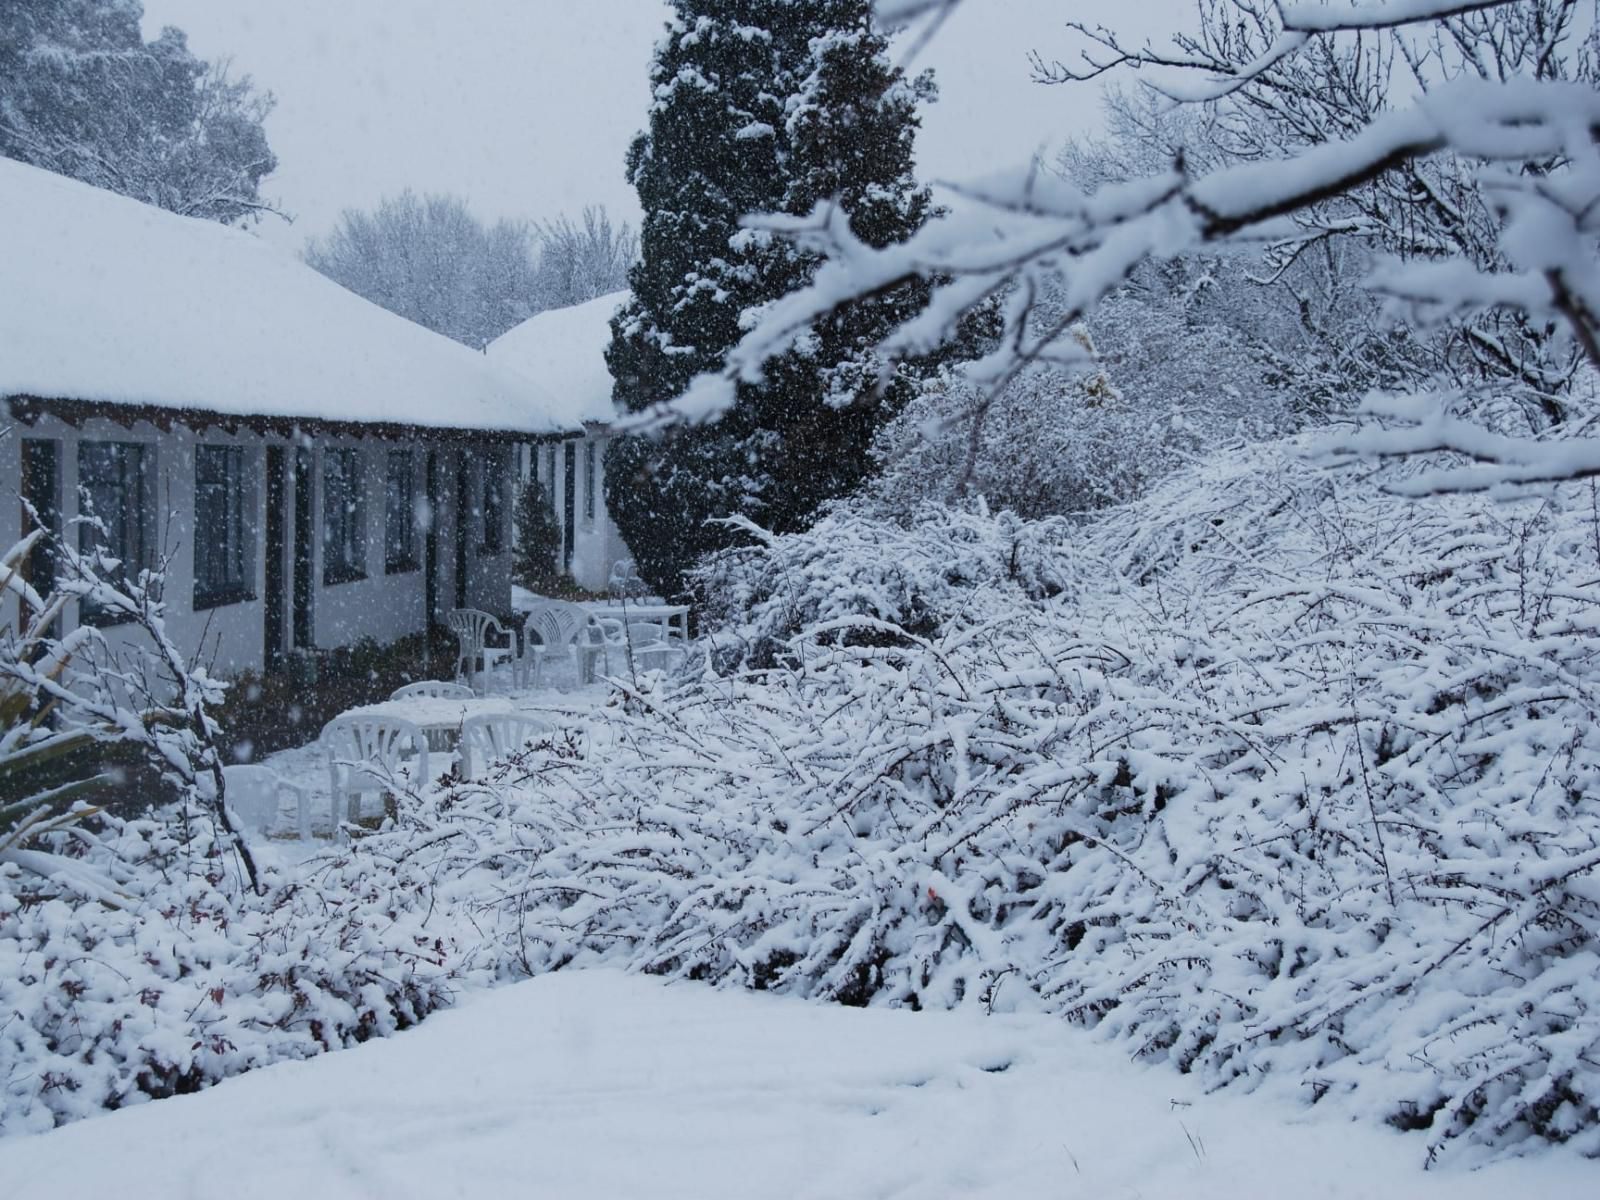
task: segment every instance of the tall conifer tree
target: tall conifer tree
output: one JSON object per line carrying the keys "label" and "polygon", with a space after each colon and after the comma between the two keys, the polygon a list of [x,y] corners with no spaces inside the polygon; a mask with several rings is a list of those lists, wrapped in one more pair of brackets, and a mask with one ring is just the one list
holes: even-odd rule
{"label": "tall conifer tree", "polygon": [[[650,124],[630,148],[627,169],[644,209],[640,260],[631,273],[632,301],[615,317],[608,359],[622,408],[633,412],[678,395],[697,373],[717,370],[741,333],[741,315],[807,281],[817,260],[786,242],[739,227],[742,216],[763,212],[805,213],[820,201],[837,198],[858,236],[877,247],[906,239],[926,218],[930,200],[911,175],[917,101],[931,93],[931,81],[905,79],[889,60],[885,37],[872,26],[869,0],[674,0],[675,14],[653,60]],[[780,532],[800,528],[821,502],[849,491],[868,473],[871,434],[909,398],[913,382],[901,372],[883,372],[869,347],[925,299],[926,289],[915,285],[842,311],[770,368],[762,385],[741,385],[737,405],[715,424],[612,440],[607,459],[607,501],[646,581],[667,595],[681,592],[684,572],[703,553],[727,544],[729,533],[713,519],[739,513]]]}

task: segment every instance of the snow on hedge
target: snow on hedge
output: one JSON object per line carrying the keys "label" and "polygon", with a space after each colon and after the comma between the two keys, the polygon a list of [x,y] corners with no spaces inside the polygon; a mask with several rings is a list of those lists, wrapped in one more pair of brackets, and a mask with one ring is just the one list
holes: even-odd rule
{"label": "snow on hedge", "polygon": [[1308,1103],[1340,1104],[1427,1132],[1429,1158],[1450,1144],[1497,1150],[1542,1137],[1600,1154],[1600,833],[1596,639],[1600,533],[1589,491],[1509,506],[1459,498],[1401,501],[1357,474],[1319,474],[1282,443],[1179,475],[1142,503],[1065,534],[976,512],[924,517],[912,533],[838,512],[813,533],[769,540],[742,560],[744,620],[716,637],[784,641],[767,668],[690,676],[670,698],[631,696],[600,714],[590,749],[549,742],[483,779],[429,795],[404,829],[368,840],[355,855],[443,881],[433,896],[463,937],[464,969],[516,974],[594,962],[857,1004],[1045,1008],[1218,1085],[1295,1080]]}
{"label": "snow on hedge", "polygon": [[151,883],[151,925],[26,894],[14,874],[0,878],[0,1004],[16,1015],[0,1034],[11,1061],[4,1129],[28,1128],[399,1028],[469,984],[597,963],[846,1003],[1053,1012],[1214,1086],[1257,1087],[1426,1131],[1426,1152],[1474,1159],[1544,1138],[1600,1155],[1600,661],[1600,502],[1586,485],[1512,504],[1466,495],[1411,501],[1382,490],[1393,476],[1314,470],[1297,442],[1246,448],[1171,478],[1144,501],[1087,522],[1025,522],[976,510],[927,510],[910,531],[839,507],[809,534],[762,539],[707,568],[729,599],[703,657],[666,690],[622,685],[585,728],[561,731],[474,779],[450,779],[404,804],[401,821],[252,899],[220,900],[191,874]]}
{"label": "snow on hedge", "polygon": [[452,955],[438,933],[422,928],[425,906],[397,887],[393,872],[358,878],[327,867],[305,880],[270,873],[262,896],[230,886],[222,849],[198,824],[184,828],[159,815],[129,822],[106,817],[97,827],[53,835],[54,848],[114,877],[126,902],[118,908],[84,901],[73,892],[0,863],[0,1082],[0,1134],[31,1132],[146,1100],[198,1090],[230,1075],[280,1060],[302,1058],[401,1030],[451,999]]}

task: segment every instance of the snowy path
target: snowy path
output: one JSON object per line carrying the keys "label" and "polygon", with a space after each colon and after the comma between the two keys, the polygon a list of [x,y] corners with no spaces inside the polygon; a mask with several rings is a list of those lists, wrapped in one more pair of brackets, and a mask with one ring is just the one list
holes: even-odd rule
{"label": "snowy path", "polygon": [[1169,1070],[1130,1066],[1120,1053],[1046,1018],[849,1010],[592,971],[564,973],[482,994],[398,1037],[302,1063],[282,1064],[232,1080],[199,1095],[154,1103],[0,1145],[0,1196],[164,1198],[439,1200],[444,1197],[614,1198],[963,1197],[1223,1200],[1353,1198],[1481,1200],[1593,1194],[1596,1165],[1557,1153],[1476,1173],[1418,1171],[1421,1140],[1328,1119],[1299,1120],[1260,1096],[1205,1097]]}

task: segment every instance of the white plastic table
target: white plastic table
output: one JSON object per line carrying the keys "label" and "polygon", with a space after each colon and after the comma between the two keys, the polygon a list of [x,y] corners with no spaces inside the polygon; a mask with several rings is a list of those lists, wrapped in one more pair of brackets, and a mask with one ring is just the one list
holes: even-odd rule
{"label": "white plastic table", "polygon": [[395,718],[408,721],[419,727],[428,739],[429,749],[446,752],[454,748],[463,722],[469,717],[522,711],[518,706],[509,702],[506,697],[489,696],[469,698],[417,697],[379,702],[352,708],[345,715]]}
{"label": "white plastic table", "polygon": [[625,623],[636,621],[656,622],[665,625],[670,636],[675,635],[688,642],[688,617],[691,607],[686,604],[608,602],[587,602],[582,606],[593,616],[620,620]]}

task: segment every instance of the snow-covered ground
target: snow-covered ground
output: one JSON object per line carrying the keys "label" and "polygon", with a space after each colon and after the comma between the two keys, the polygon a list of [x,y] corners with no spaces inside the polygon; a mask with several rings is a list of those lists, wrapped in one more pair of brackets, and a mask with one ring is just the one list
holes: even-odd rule
{"label": "snow-covered ground", "polygon": [[1258,1197],[1495,1200],[1594,1194],[1595,1164],[1545,1148],[1536,1160],[1504,1162],[1478,1172],[1419,1170],[1420,1139],[1312,1116],[1259,1095],[1204,1096],[1185,1076],[1130,1064],[1120,1052],[1053,1018],[849,1009],[600,971],[574,970],[477,995],[405,1034],[313,1060],[268,1067],[208,1090],[0,1143],[0,1195],[73,1200],[92,1197],[383,1198],[501,1197],[818,1197],[1007,1197],[1246,1199]]}

